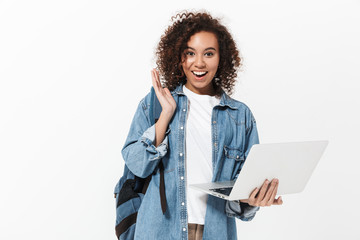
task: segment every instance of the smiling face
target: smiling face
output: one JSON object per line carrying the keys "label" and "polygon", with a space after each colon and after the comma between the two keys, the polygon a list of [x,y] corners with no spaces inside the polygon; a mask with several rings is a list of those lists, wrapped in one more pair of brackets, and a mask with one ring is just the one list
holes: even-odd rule
{"label": "smiling face", "polygon": [[187,43],[187,47],[182,58],[182,67],[187,79],[185,86],[190,90],[198,94],[205,95],[215,95],[215,91],[213,87],[212,81],[217,71],[219,63],[220,55],[219,49],[218,42],[216,35],[210,32],[201,31],[193,35]]}

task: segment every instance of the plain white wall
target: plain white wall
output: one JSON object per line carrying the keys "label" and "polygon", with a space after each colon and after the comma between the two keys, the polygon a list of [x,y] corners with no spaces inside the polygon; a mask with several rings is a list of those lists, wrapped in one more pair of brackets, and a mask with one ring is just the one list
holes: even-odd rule
{"label": "plain white wall", "polygon": [[121,149],[127,135],[131,120],[139,101],[151,87],[150,69],[154,66],[154,50],[172,15],[183,9],[206,9],[217,17],[221,17],[232,33],[244,58],[244,64],[234,96],[249,105],[257,120],[261,143],[274,142],[329,139],[330,144],[303,193],[283,197],[284,205],[261,209],[252,223],[237,221],[239,239],[360,239],[359,227],[359,166],[360,100],[359,96],[360,64],[360,2],[355,0],[335,1],[155,1],[139,2],[67,0],[63,1],[37,1],[0,1],[0,239],[115,239],[114,230],[115,209],[112,189],[122,172],[123,164]]}

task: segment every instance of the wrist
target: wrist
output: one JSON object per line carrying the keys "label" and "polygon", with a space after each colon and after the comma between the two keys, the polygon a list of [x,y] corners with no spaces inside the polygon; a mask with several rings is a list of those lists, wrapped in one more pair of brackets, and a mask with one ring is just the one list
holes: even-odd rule
{"label": "wrist", "polygon": [[166,122],[170,122],[171,119],[174,113],[174,111],[168,110],[166,111],[162,111],[160,115],[159,120],[161,119],[165,121]]}

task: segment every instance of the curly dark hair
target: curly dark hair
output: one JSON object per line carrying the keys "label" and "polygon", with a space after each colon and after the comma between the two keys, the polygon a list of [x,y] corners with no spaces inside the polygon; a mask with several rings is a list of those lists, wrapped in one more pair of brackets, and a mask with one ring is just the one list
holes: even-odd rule
{"label": "curly dark hair", "polygon": [[218,40],[220,56],[219,67],[214,79],[212,82],[217,96],[220,95],[223,89],[227,94],[231,95],[235,84],[238,70],[241,65],[241,59],[236,44],[228,30],[225,26],[221,24],[219,19],[213,18],[208,12],[189,12],[185,11],[177,14],[171,18],[173,24],[167,28],[165,32],[162,36],[156,50],[156,54],[157,58],[156,63],[159,71],[163,78],[164,85],[171,91],[175,89],[178,85],[186,83],[186,77],[182,68],[181,63],[182,56],[186,57],[184,52],[187,47],[187,42],[189,41],[190,37],[199,32],[204,31],[210,32],[215,34]]}

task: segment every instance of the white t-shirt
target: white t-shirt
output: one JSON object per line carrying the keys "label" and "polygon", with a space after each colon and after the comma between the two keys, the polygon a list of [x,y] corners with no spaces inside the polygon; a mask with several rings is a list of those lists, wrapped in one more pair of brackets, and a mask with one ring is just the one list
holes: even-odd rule
{"label": "white t-shirt", "polygon": [[186,150],[187,198],[188,223],[204,224],[206,211],[206,206],[208,195],[197,190],[187,187],[190,184],[211,182],[213,174],[212,163],[212,147],[211,120],[213,107],[219,104],[220,100],[214,96],[204,95],[199,95],[195,93],[183,86],[183,90],[189,101],[188,106],[188,112],[186,126],[185,144]]}

